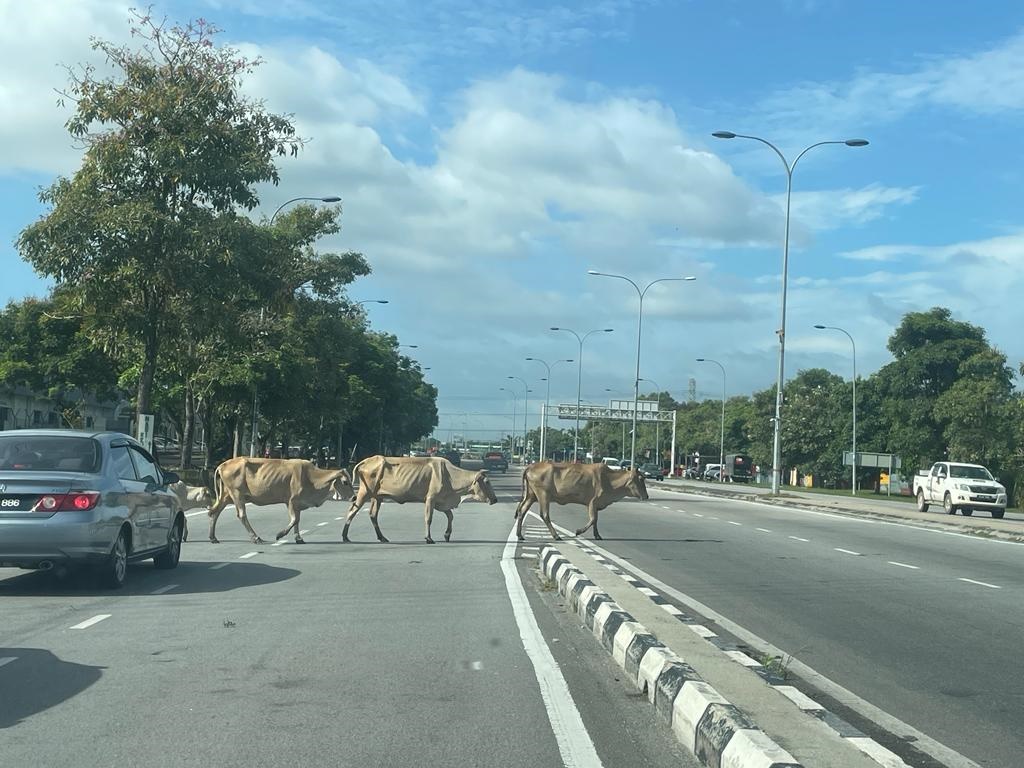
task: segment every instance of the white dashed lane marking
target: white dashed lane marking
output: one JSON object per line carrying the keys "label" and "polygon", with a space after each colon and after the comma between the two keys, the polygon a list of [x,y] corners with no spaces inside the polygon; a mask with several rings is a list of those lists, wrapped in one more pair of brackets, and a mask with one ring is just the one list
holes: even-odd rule
{"label": "white dashed lane marking", "polygon": [[251,551],[253,552],[250,552],[240,556],[239,559],[248,559],[256,556],[260,553],[256,551]]}
{"label": "white dashed lane marking", "polygon": [[742,526],[742,523],[737,522],[733,521],[726,521],[730,524],[736,526]]}
{"label": "white dashed lane marking", "polygon": [[790,535],[792,536],[788,536],[789,539],[795,540],[803,542],[809,542],[809,539],[799,537]]}
{"label": "white dashed lane marking", "polygon": [[699,513],[694,513],[692,514],[696,517],[703,518],[704,516],[703,514]]}
{"label": "white dashed lane marking", "polygon": [[860,556],[861,553],[837,547],[834,548],[835,551],[855,556]]}
{"label": "white dashed lane marking", "polygon": [[903,563],[895,561],[886,561],[891,565],[908,569],[918,570],[920,568],[917,566]]}
{"label": "white dashed lane marking", "polygon": [[341,521],[345,519],[344,517],[340,516],[335,518],[336,521]]}
{"label": "white dashed lane marking", "polygon": [[325,521],[317,524],[317,527],[320,527],[325,526],[329,524],[329,521]]}
{"label": "white dashed lane marking", "polygon": [[230,562],[221,562],[210,567],[211,570],[217,570],[225,567],[231,564]]}
{"label": "white dashed lane marking", "polygon": [[967,578],[961,577],[957,580],[964,582],[986,587],[994,589],[1000,589],[1003,587],[996,585],[992,584]]}
{"label": "white dashed lane marking", "polygon": [[155,590],[150,593],[152,595],[158,595],[166,593],[180,586],[176,584],[169,584]]}
{"label": "white dashed lane marking", "polygon": [[5,666],[5,665],[17,660],[18,657],[0,657],[0,667]]}
{"label": "white dashed lane marking", "polygon": [[110,618],[111,614],[99,614],[70,627],[70,629],[74,629],[79,630],[86,629],[108,618]]}
{"label": "white dashed lane marking", "polygon": [[761,532],[770,533],[771,531],[772,530],[761,528],[756,528],[756,530]]}

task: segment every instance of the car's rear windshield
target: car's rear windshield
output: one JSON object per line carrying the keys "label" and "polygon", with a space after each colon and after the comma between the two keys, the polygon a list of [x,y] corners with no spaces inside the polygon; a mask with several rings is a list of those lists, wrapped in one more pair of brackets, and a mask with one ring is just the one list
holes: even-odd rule
{"label": "car's rear windshield", "polygon": [[100,447],[97,441],[89,437],[52,435],[21,435],[15,433],[0,433],[0,471],[61,471],[94,473],[98,472],[100,465]]}
{"label": "car's rear windshield", "polygon": [[950,465],[950,477],[959,478],[990,480],[994,479],[985,467],[975,466],[964,466]]}

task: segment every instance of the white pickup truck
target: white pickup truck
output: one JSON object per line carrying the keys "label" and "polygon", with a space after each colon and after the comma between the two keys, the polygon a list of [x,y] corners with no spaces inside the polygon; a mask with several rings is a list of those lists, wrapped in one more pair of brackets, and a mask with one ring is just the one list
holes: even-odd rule
{"label": "white pickup truck", "polygon": [[988,510],[993,518],[1003,518],[1007,504],[1006,490],[982,465],[951,462],[937,462],[927,471],[919,471],[914,478],[913,487],[919,511],[926,512],[930,504],[942,504],[945,513],[952,515],[959,511],[965,516],[970,516],[974,510]]}

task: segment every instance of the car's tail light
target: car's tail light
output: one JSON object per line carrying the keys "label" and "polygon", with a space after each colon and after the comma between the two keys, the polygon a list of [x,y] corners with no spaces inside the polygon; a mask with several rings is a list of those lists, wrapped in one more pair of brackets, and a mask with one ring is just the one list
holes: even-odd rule
{"label": "car's tail light", "polygon": [[46,495],[42,496],[36,504],[33,511],[53,512],[62,511],[88,511],[95,507],[100,497],[100,493],[93,491],[76,491],[71,493]]}

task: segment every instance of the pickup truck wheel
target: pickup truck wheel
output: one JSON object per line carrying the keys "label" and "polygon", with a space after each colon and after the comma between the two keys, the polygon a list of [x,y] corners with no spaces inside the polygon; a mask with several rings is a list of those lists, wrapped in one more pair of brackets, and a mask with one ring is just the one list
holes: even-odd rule
{"label": "pickup truck wheel", "polygon": [[992,518],[997,519],[1001,519],[1004,517],[1005,509],[992,509],[991,514]]}
{"label": "pickup truck wheel", "polygon": [[956,505],[955,507],[952,501],[951,494],[947,492],[944,497],[943,505],[945,510],[946,514],[951,515],[955,515],[957,511]]}
{"label": "pickup truck wheel", "polygon": [[923,490],[919,490],[917,494],[917,508],[919,512],[927,512],[929,505],[925,500]]}
{"label": "pickup truck wheel", "polygon": [[972,516],[973,512],[973,509],[969,508],[961,508],[960,510],[962,514],[962,515],[967,517]]}

